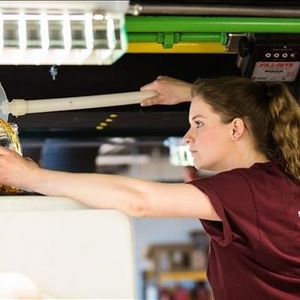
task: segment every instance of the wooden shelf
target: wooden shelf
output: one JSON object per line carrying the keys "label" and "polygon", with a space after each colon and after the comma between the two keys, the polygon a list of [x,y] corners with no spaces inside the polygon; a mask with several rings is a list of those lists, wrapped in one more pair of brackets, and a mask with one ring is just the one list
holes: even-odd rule
{"label": "wooden shelf", "polygon": [[170,281],[203,281],[207,280],[206,274],[206,270],[182,270],[180,271],[175,271],[165,272],[159,273],[158,277],[158,281],[161,285],[163,282]]}

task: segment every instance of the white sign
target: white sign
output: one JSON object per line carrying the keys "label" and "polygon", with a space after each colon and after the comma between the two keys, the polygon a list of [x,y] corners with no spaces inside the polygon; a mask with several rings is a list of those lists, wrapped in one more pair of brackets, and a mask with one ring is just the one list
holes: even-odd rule
{"label": "white sign", "polygon": [[299,68],[300,62],[296,61],[298,62],[256,62],[254,70],[252,75],[252,79],[256,81],[278,81],[291,82],[295,80],[297,76]]}

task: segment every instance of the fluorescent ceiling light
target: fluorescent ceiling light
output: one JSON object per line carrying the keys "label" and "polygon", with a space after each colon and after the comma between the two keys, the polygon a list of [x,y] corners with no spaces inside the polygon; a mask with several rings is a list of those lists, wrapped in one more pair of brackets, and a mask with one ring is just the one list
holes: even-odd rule
{"label": "fluorescent ceiling light", "polygon": [[125,27],[125,15],[130,1],[0,1],[0,64],[25,65],[104,65],[112,64],[127,51],[127,37]]}

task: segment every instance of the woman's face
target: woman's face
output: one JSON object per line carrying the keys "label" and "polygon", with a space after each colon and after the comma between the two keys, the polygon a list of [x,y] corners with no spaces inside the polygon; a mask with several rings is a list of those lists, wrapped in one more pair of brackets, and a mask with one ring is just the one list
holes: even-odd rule
{"label": "woman's face", "polygon": [[190,128],[184,137],[184,141],[189,147],[194,160],[194,166],[198,169],[203,169],[215,171],[222,171],[230,169],[228,157],[232,149],[232,128],[231,123],[227,124],[222,123],[220,115],[213,111],[211,106],[205,102],[201,96],[195,96],[191,103],[189,117]]}

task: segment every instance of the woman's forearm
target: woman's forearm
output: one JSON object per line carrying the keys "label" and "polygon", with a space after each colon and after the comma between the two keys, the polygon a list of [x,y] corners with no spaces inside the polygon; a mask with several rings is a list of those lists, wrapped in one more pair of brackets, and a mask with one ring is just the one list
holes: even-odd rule
{"label": "woman's forearm", "polygon": [[74,173],[55,171],[40,169],[31,187],[34,192],[51,196],[55,196],[68,197],[88,206],[104,209],[116,209],[121,210],[133,216],[138,216],[149,215],[147,208],[147,192],[153,184],[139,179],[116,175],[112,175],[89,173]]}

